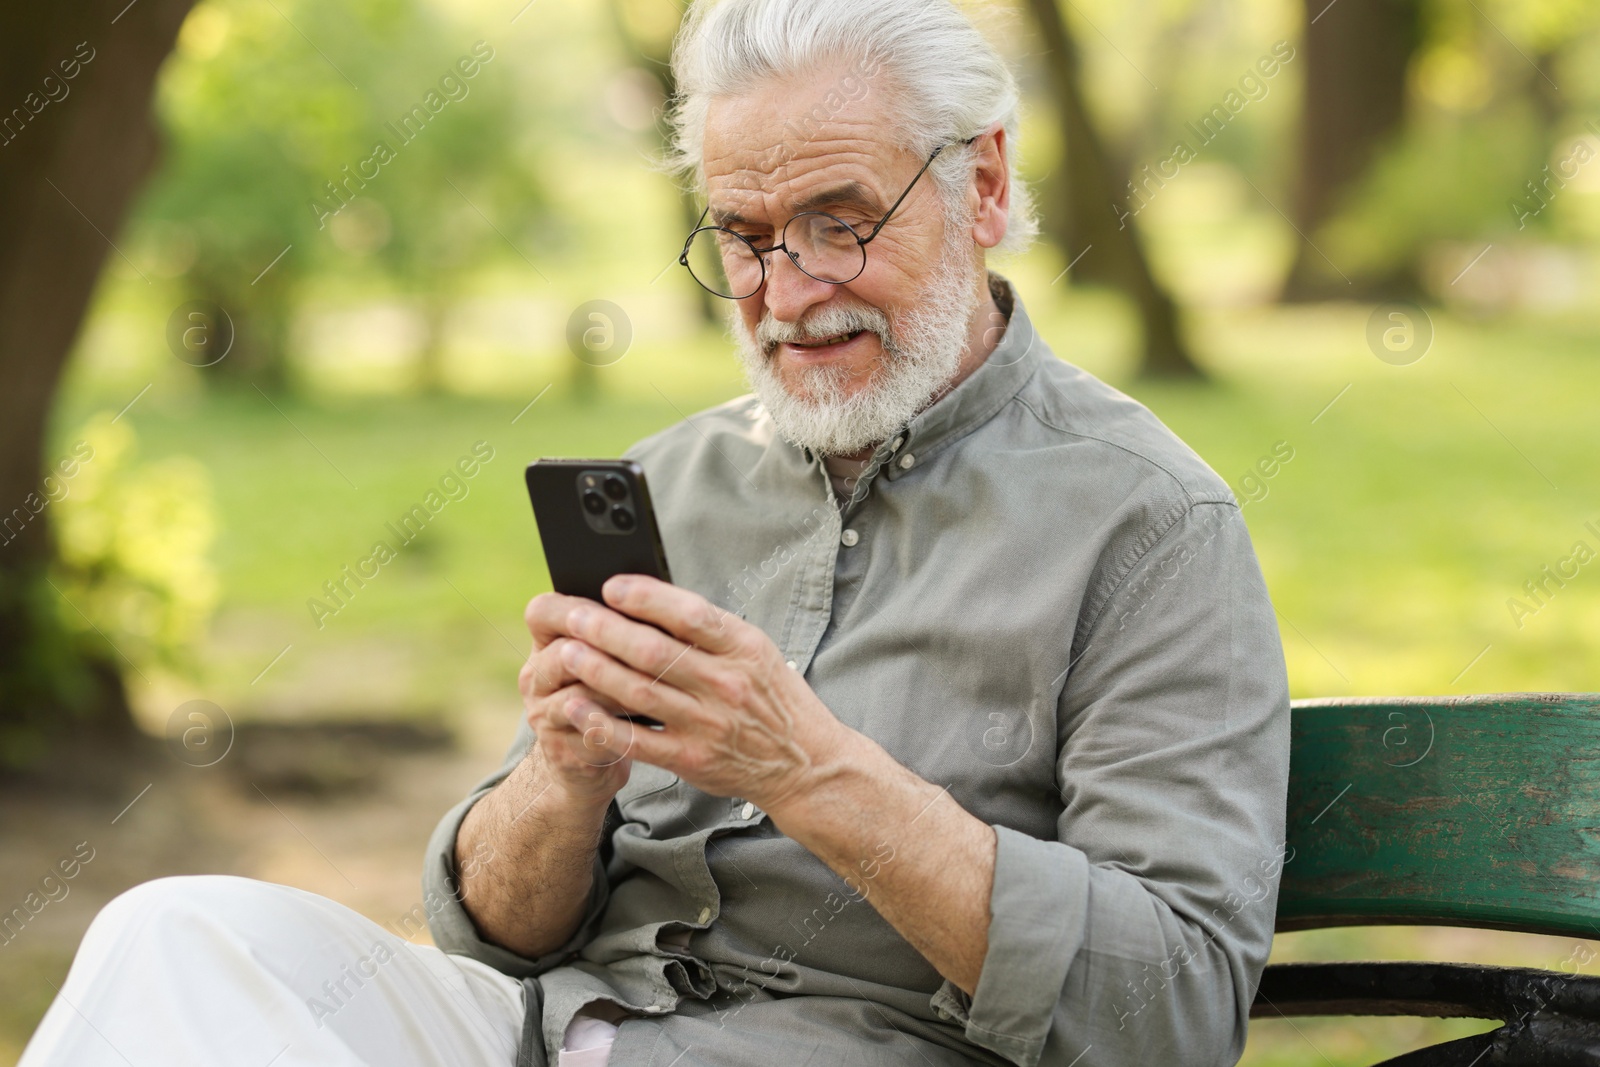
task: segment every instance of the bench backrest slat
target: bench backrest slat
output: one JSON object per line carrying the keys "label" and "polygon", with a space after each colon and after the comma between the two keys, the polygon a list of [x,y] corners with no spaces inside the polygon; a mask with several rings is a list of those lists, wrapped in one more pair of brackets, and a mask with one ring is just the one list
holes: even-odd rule
{"label": "bench backrest slat", "polygon": [[1286,842],[1290,849],[1282,873],[1277,928],[1282,931],[1332,926],[1403,923],[1489,927],[1600,939],[1600,694],[1501,694],[1458,698],[1357,698],[1294,701]]}

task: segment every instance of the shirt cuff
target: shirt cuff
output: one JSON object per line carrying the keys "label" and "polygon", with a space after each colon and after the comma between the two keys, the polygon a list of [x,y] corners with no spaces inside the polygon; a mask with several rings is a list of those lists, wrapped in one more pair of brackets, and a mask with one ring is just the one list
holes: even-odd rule
{"label": "shirt cuff", "polygon": [[1089,892],[1088,859],[1080,850],[1059,842],[1041,840],[999,824],[992,824],[996,834],[995,872],[991,890],[987,948],[976,990],[971,996],[946,979],[930,1000],[935,1013],[964,1027],[967,1040],[1002,1055],[1022,1067],[1034,1067],[1040,1058],[1073,961],[1083,943]]}
{"label": "shirt cuff", "polygon": [[539,958],[529,958],[484,940],[460,900],[459,882],[455,862],[455,845],[460,826],[471,806],[493,789],[489,787],[474,792],[448,812],[436,827],[429,841],[422,881],[427,923],[436,946],[447,953],[469,956],[513,978],[536,977],[567,961],[592,939],[609,898],[609,884],[600,849],[596,853],[584,916],[567,942]]}

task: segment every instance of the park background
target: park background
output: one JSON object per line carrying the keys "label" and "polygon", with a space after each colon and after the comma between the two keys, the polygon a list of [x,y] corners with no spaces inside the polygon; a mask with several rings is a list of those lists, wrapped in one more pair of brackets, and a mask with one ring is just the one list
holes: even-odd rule
{"label": "park background", "polygon": [[[7,212],[0,249],[0,422],[6,423],[7,515],[27,509],[0,549],[0,912],[21,903],[61,861],[91,853],[56,899],[0,944],[0,1062],[19,1055],[95,910],[129,885],[165,874],[224,871],[299,885],[391,922],[417,905],[423,845],[437,818],[500,759],[520,717],[521,607],[548,584],[519,471],[539,455],[617,455],[639,438],[747,390],[714,309],[674,260],[698,208],[648,163],[660,149],[668,47],[682,10],[673,0],[357,0],[335,5],[298,0],[123,0],[7,14],[0,180]],[[972,6],[1017,68],[1025,92],[1021,172],[1038,187],[1046,235],[1031,252],[990,264],[1014,280],[1053,351],[1144,401],[1235,488],[1277,607],[1294,697],[1593,690],[1600,619],[1600,433],[1600,8],[1579,0],[1031,0]],[[1391,927],[1281,935],[1273,958],[1440,958],[1572,969],[1594,946],[1564,939]],[[1245,1064],[1362,1064],[1491,1022],[1257,1020]],[[493,453],[392,561],[332,613],[307,606],[356,563],[480,441]],[[326,185],[378,170],[346,204]],[[436,91],[420,132],[394,128]],[[132,148],[85,138],[132,124]]]}

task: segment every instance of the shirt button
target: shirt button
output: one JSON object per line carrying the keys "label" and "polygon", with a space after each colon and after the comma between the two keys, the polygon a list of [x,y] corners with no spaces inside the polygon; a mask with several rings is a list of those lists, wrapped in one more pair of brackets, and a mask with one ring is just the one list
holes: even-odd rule
{"label": "shirt button", "polygon": [[744,819],[751,819],[755,809],[753,803],[747,802],[741,810],[741,817]]}
{"label": "shirt button", "polygon": [[787,666],[792,669],[798,669],[796,661],[791,659],[785,662]]}
{"label": "shirt button", "polygon": [[710,907],[705,907],[700,912],[697,921],[702,924],[707,922],[711,914]]}
{"label": "shirt button", "polygon": [[905,438],[901,435],[895,438],[891,445],[891,450],[898,450],[904,442]]}
{"label": "shirt button", "polygon": [[859,534],[853,529],[846,529],[842,532],[841,539],[842,543],[846,546],[853,546],[857,544],[859,540]]}
{"label": "shirt button", "polygon": [[664,1006],[652,1004],[650,1005],[646,1005],[643,1010],[652,1013],[658,1013],[667,1010]]}
{"label": "shirt button", "polygon": [[915,464],[915,457],[912,453],[907,453],[898,460],[898,466],[902,469],[909,469]]}

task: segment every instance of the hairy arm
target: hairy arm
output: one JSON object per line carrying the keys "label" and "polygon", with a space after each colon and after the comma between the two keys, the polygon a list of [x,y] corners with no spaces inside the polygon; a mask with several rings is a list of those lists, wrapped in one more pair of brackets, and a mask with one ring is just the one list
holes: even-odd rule
{"label": "hairy arm", "polygon": [[825,783],[769,810],[773,823],[839,873],[854,894],[866,900],[944,976],[969,995],[975,992],[988,945],[990,887],[994,877],[996,840],[994,829],[966,811],[942,788],[923,779],[899,763],[877,743],[851,730],[839,744]]}
{"label": "hairy arm", "polygon": [[604,835],[613,796],[628,782],[632,760],[595,749],[586,719],[607,704],[563,669],[558,656],[567,639],[563,622],[573,599],[549,592],[533,599],[525,613],[534,646],[518,677],[526,714],[501,766],[443,818],[431,837],[423,881],[428,923],[439,948],[473,957],[511,975],[536,975],[561,962],[589,936],[609,896]]}
{"label": "hairy arm", "polygon": [[548,776],[537,744],[507,778],[473,805],[465,816],[456,839],[455,858],[460,877],[460,900],[482,938],[530,959],[542,956],[569,940],[584,916],[609,801],[573,799]]}

